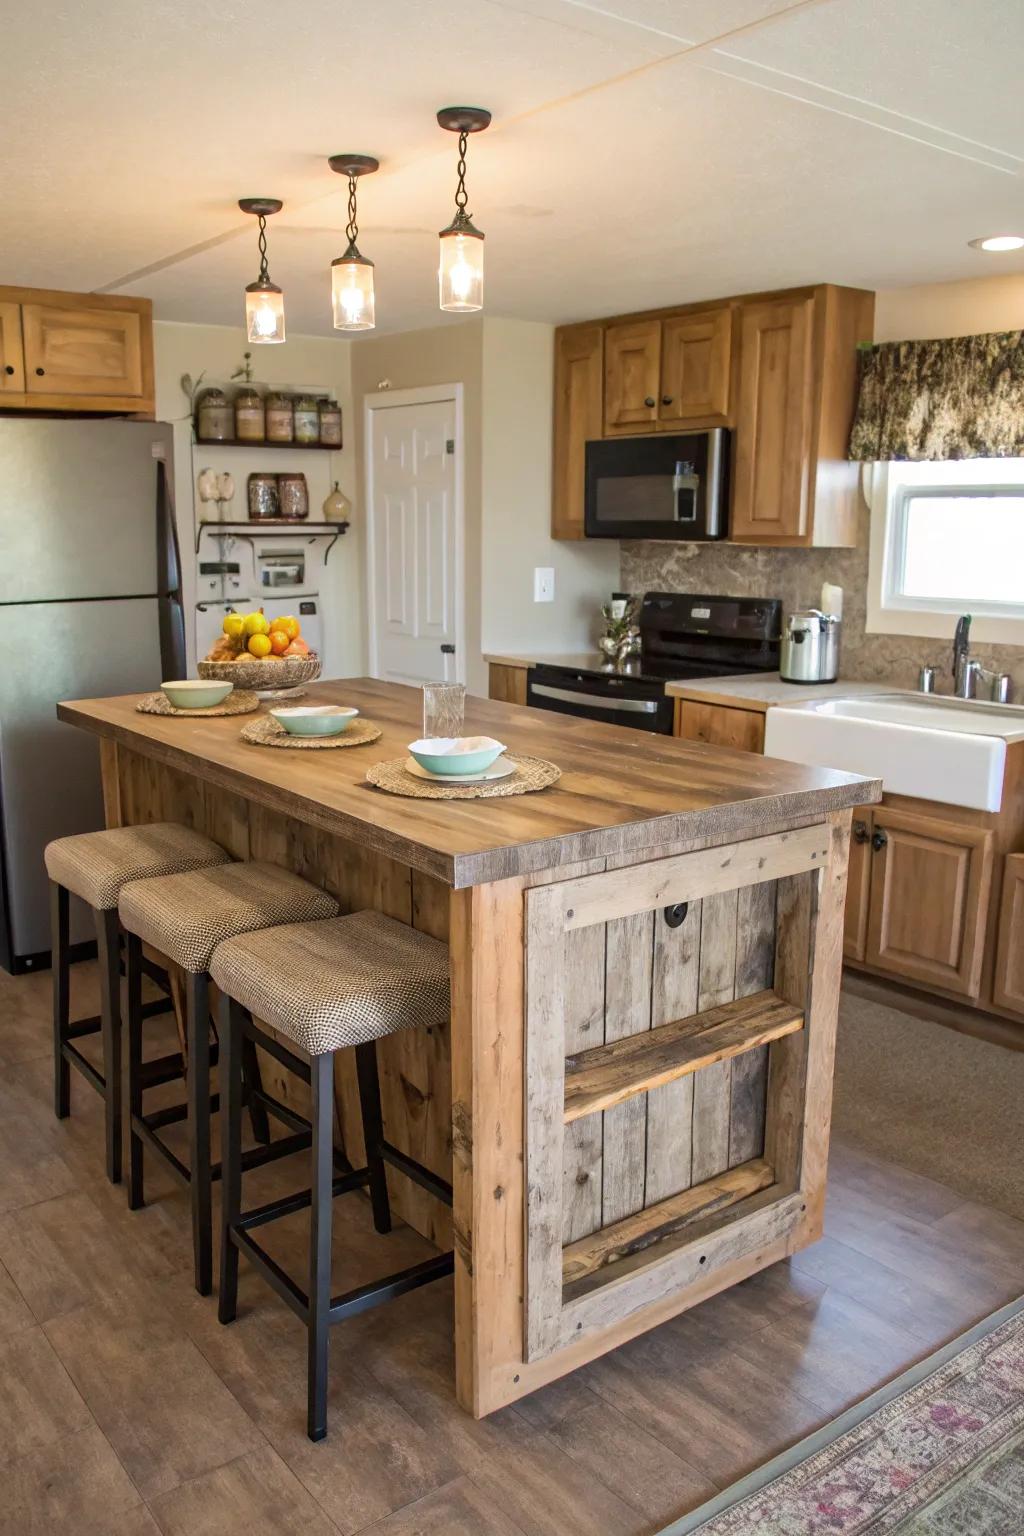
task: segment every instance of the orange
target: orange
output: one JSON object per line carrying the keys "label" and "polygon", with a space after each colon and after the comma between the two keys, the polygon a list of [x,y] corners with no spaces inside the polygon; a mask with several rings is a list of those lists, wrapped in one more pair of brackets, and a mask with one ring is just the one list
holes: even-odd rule
{"label": "orange", "polygon": [[290,643],[284,654],[290,656],[308,656],[310,653],[309,648],[306,642],[299,637]]}
{"label": "orange", "polygon": [[282,630],[276,627],[270,630],[269,639],[270,645],[273,655],[278,656],[283,655],[290,643],[290,637]]}
{"label": "orange", "polygon": [[264,633],[256,633],[249,638],[247,648],[251,655],[260,659],[265,658],[271,653],[272,647],[271,641],[268,635]]}
{"label": "orange", "polygon": [[283,631],[291,642],[299,636],[300,628],[298,620],[292,616],[283,616],[273,619],[270,629]]}

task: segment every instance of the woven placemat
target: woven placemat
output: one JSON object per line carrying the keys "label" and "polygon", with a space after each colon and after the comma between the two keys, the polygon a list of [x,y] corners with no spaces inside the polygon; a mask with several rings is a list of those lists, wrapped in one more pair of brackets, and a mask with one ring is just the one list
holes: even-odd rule
{"label": "woven placemat", "polygon": [[205,717],[243,715],[256,711],[260,705],[258,697],[252,692],[236,689],[220,704],[203,708],[180,708],[171,704],[163,693],[155,693],[145,696],[136,706],[137,712],[165,716]]}
{"label": "woven placemat", "polygon": [[406,758],[395,759],[373,765],[367,772],[367,781],[391,794],[417,798],[466,800],[480,798],[498,798],[519,795],[547,788],[561,778],[561,771],[555,764],[543,759],[506,753],[505,757],[516,765],[516,773],[503,779],[475,784],[453,785],[418,779],[405,769]]}
{"label": "woven placemat", "polygon": [[337,735],[325,737],[304,737],[289,734],[280,723],[267,714],[248,724],[241,731],[241,738],[248,743],[259,746],[302,749],[321,749],[351,747],[370,743],[378,739],[382,733],[380,728],[363,719],[353,720],[345,730]]}

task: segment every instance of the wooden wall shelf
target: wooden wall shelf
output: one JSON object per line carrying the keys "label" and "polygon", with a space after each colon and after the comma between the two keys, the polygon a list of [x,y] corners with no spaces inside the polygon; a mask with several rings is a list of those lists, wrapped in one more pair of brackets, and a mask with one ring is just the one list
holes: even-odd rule
{"label": "wooden wall shelf", "polygon": [[242,448],[259,451],[304,451],[341,452],[344,444],[331,444],[315,443],[254,441],[233,439],[229,440],[206,440],[195,437],[194,442],[195,447],[216,448]]}

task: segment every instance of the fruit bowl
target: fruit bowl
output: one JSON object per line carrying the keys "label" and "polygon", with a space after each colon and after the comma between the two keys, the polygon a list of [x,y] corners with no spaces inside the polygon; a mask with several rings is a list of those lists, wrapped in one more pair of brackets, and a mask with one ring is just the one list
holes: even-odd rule
{"label": "fruit bowl", "polygon": [[321,666],[319,657],[313,653],[306,656],[279,657],[261,659],[249,656],[229,661],[198,661],[199,678],[233,682],[237,687],[255,690],[295,687],[315,680],[320,674]]}

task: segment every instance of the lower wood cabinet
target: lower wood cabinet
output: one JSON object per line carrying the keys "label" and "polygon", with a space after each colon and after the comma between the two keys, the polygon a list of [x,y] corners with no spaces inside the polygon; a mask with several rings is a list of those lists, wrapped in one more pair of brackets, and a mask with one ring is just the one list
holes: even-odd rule
{"label": "lower wood cabinet", "polygon": [[527,668],[495,663],[489,663],[489,698],[500,702],[521,705],[526,705]]}
{"label": "lower wood cabinet", "polygon": [[693,702],[685,699],[676,701],[675,734],[684,738],[761,754],[764,743],[764,716],[763,712]]}
{"label": "lower wood cabinet", "polygon": [[993,990],[993,1000],[998,1006],[1024,1015],[1024,854],[1016,853],[1008,856],[1005,861],[998,927],[997,949]]}
{"label": "lower wood cabinet", "polygon": [[984,944],[992,874],[994,833],[982,827],[881,806],[874,808],[871,820],[870,892],[864,958],[866,965],[910,982],[973,998],[980,992]]}
{"label": "lower wood cabinet", "polygon": [[870,808],[858,808],[854,813],[851,831],[847,893],[845,912],[843,953],[846,959],[863,962],[866,954],[871,874],[871,856],[872,812]]}

